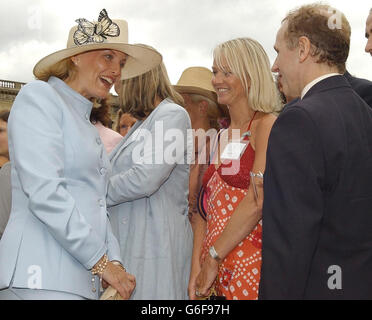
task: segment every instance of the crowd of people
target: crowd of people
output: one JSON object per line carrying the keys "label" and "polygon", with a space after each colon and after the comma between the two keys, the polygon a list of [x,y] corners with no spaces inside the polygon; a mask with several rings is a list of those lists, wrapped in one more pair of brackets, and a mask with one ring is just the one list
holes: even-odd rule
{"label": "crowd of people", "polygon": [[[0,113],[0,299],[22,300],[27,299],[101,299],[110,289],[110,298],[144,300],[226,299],[232,300],[281,299],[372,299],[372,82],[352,76],[346,69],[350,46],[351,27],[341,12],[341,28],[329,28],[329,22],[335,9],[323,4],[308,4],[292,10],[284,18],[278,30],[274,46],[277,56],[273,66],[259,41],[247,37],[228,40],[216,46],[213,51],[212,69],[193,66],[184,70],[177,84],[172,85],[160,53],[149,45],[128,43],[128,26],[125,20],[111,20],[104,8],[99,14],[98,21],[93,23],[81,18],[69,33],[67,47],[40,60],[33,70],[36,79],[21,89],[10,112]],[[109,110],[108,95],[113,86],[119,96],[120,108],[114,127]],[[372,54],[372,8],[366,20],[366,52]]]}

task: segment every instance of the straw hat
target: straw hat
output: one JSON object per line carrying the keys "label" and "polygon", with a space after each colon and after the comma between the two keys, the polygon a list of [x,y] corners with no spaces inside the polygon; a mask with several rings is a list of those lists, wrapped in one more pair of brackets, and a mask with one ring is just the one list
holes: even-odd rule
{"label": "straw hat", "polygon": [[217,95],[211,83],[213,74],[208,68],[202,67],[190,67],[185,69],[176,85],[173,86],[177,92],[181,93],[190,94],[197,94],[206,97],[215,102],[217,106],[222,113],[222,117],[228,115],[228,110],[226,106],[219,104],[217,99]]}
{"label": "straw hat", "polygon": [[111,20],[108,16],[107,12],[104,8],[99,15],[98,22],[91,22],[85,19],[76,19],[77,25],[70,29],[67,44],[67,48],[53,53],[40,60],[35,66],[33,70],[34,75],[37,77],[45,70],[64,59],[85,52],[94,50],[107,49],[117,50],[126,53],[128,57],[122,73],[122,79],[128,79],[144,73],[152,69],[161,63],[162,57],[159,53],[152,49],[130,44],[128,44],[128,23],[124,20]]}

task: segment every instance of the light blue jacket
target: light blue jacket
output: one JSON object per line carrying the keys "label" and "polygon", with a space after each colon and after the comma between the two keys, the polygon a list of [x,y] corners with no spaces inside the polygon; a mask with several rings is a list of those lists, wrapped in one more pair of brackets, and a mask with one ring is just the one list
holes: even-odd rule
{"label": "light blue jacket", "polygon": [[[187,290],[190,271],[193,237],[188,215],[189,166],[187,162],[187,145],[192,152],[193,136],[187,136],[187,130],[191,128],[189,116],[184,108],[167,99],[160,103],[145,121],[138,121],[122,141],[110,155],[112,166],[112,175],[109,182],[107,201],[110,214],[110,219],[114,233],[119,241],[123,263],[129,272],[136,276],[136,287],[130,299],[188,299]],[[136,157],[143,155],[144,163],[140,163]],[[170,153],[178,147],[178,155],[174,152],[174,159]]]}
{"label": "light blue jacket", "polygon": [[108,177],[111,169],[110,164],[97,130],[89,121],[92,103],[72,89],[58,78],[51,77],[48,82],[34,81],[25,86],[18,95],[12,108],[8,124],[10,157],[12,166],[11,174],[12,186],[12,209],[9,221],[0,243],[0,289],[12,286],[18,288],[37,288],[67,292],[93,299],[99,297],[92,290],[91,273],[89,269],[108,251],[109,258],[121,261],[118,243],[112,233],[106,210],[106,197]]}

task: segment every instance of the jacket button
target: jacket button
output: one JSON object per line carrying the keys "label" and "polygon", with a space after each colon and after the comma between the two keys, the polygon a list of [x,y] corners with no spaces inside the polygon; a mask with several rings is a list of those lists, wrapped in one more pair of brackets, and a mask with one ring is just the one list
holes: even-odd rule
{"label": "jacket button", "polygon": [[101,199],[97,202],[99,202],[99,206],[102,207],[106,206],[105,205],[105,201]]}
{"label": "jacket button", "polygon": [[96,141],[98,145],[101,145],[102,142],[100,138],[97,138]]}

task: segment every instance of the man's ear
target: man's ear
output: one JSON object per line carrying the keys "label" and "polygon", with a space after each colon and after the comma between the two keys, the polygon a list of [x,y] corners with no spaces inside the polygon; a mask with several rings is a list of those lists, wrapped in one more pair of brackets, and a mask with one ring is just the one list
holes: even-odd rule
{"label": "man's ear", "polygon": [[203,100],[198,103],[199,111],[200,115],[207,116],[208,108],[208,102],[204,100]]}
{"label": "man's ear", "polygon": [[311,49],[311,43],[309,39],[305,36],[301,36],[299,39],[298,44],[298,48],[299,62],[301,63],[303,62],[309,57]]}

